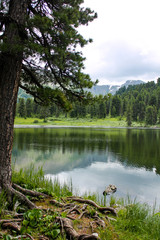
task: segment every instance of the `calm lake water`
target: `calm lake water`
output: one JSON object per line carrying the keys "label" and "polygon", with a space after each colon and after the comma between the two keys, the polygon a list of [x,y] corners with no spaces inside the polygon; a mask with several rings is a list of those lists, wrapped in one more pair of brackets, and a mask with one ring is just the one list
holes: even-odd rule
{"label": "calm lake water", "polygon": [[43,166],[46,176],[53,178],[58,177],[60,182],[68,181],[72,180],[74,188],[79,189],[79,193],[82,194],[87,191],[93,192],[97,192],[101,195],[105,188],[110,184],[115,184],[118,189],[114,196],[120,197],[124,197],[128,194],[133,198],[143,202],[147,202],[152,206],[156,200],[158,207],[160,204],[160,130],[111,129],[73,128],[66,128],[44,129],[14,129],[14,145],[13,149],[12,160],[15,164],[16,169],[25,168],[29,167],[32,162],[37,166]]}

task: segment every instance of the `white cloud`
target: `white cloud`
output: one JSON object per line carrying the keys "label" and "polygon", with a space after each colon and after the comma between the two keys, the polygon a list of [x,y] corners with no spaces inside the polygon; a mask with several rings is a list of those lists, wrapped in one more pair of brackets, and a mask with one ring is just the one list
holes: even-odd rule
{"label": "white cloud", "polygon": [[95,81],[96,77],[100,80],[100,84],[104,84],[110,82],[123,82],[128,79],[133,79],[152,80],[156,78],[160,75],[160,36],[159,25],[160,21],[159,17],[160,1],[158,0],[116,0],[112,1],[108,0],[85,0],[84,5],[89,7],[98,13],[98,19],[95,20],[86,27],[81,27],[80,31],[84,37],[88,38],[91,37],[95,41],[84,48],[83,52],[87,59],[85,64],[86,66],[86,70]]}

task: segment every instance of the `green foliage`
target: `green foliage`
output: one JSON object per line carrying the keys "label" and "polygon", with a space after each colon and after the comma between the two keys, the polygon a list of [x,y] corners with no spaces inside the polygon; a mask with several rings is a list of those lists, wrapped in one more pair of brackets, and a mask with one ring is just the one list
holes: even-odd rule
{"label": "green foliage", "polygon": [[34,120],[33,123],[39,123],[39,121],[38,120]]}
{"label": "green foliage", "polygon": [[26,108],[24,98],[20,98],[19,100],[18,109],[18,113],[20,117],[25,117],[26,115]]}
{"label": "green foliage", "polygon": [[126,116],[127,126],[129,126],[130,127],[132,123],[132,110],[130,105],[128,105],[127,112],[126,111]]}
{"label": "green foliage", "polygon": [[55,221],[56,214],[51,215],[47,214],[48,215],[43,215],[42,211],[39,209],[34,209],[26,212],[25,212],[21,230],[22,233],[30,233],[36,229],[36,233],[37,232],[44,234],[52,239],[55,239],[60,233],[60,226]]}
{"label": "green foliage", "polygon": [[105,118],[106,116],[106,107],[104,102],[101,102],[99,105],[99,118]]}
{"label": "green foliage", "polygon": [[27,98],[26,103],[26,115],[27,117],[31,117],[33,111],[32,107],[33,109],[33,100],[31,98]]}
{"label": "green foliage", "polygon": [[157,115],[158,119],[158,123],[160,124],[160,108]]}
{"label": "green foliage", "polygon": [[114,95],[116,96],[113,96],[112,101],[111,116],[119,116],[121,113],[121,99],[118,95]]}
{"label": "green foliage", "polygon": [[11,235],[7,234],[3,234],[3,240],[12,240],[12,239]]}
{"label": "green foliage", "polygon": [[157,119],[157,114],[155,106],[148,106],[146,109],[146,119],[145,120],[147,125],[152,125],[156,123]]}
{"label": "green foliage", "polygon": [[[134,86],[130,86],[122,92],[120,91],[121,95],[117,95],[113,96],[111,94],[95,96],[90,103],[86,104],[82,102],[75,101],[72,105],[72,109],[70,112],[70,117],[78,119],[82,118],[101,119],[106,119],[110,116],[116,118],[114,117],[126,118],[127,126],[135,126],[135,122],[138,122],[144,126],[145,122],[148,125],[155,125],[157,122],[157,116],[159,121],[159,115],[156,114],[159,112],[160,106],[160,88],[158,84],[153,84],[152,82],[150,83]],[[58,118],[63,115],[67,116],[65,111],[60,106],[56,106],[53,102],[50,108],[45,108],[41,106],[38,108],[35,102],[33,110],[32,115],[45,118],[46,117],[54,117]]]}
{"label": "green foliage", "polygon": [[[39,209],[32,209],[34,210],[30,210],[26,212],[25,213],[24,215],[23,226],[27,228],[28,227],[34,228],[38,226],[36,225],[38,225],[40,220],[42,220],[42,211]],[[23,233],[24,229],[24,227],[22,230]]]}

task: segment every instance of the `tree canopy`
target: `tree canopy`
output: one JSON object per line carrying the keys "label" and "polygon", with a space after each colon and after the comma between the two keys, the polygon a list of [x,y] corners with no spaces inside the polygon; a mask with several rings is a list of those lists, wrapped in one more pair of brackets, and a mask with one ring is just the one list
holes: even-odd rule
{"label": "tree canopy", "polygon": [[[1,0],[0,9],[0,52],[14,54],[18,54],[23,52],[22,71],[19,86],[34,97],[35,101],[47,106],[51,102],[55,102],[66,109],[70,109],[70,101],[74,100],[74,98],[85,99],[89,97],[89,93],[85,92],[84,88],[90,88],[93,84],[88,74],[83,73],[85,58],[82,56],[82,52],[77,50],[77,46],[84,47],[87,43],[93,41],[90,39],[86,40],[78,31],[78,27],[81,25],[86,25],[97,17],[97,14],[92,11],[88,8],[80,7],[84,0],[28,0],[21,2],[17,0]],[[27,8],[25,14],[25,20],[21,23],[14,17],[10,13],[13,7],[19,7],[19,4],[27,4]],[[8,41],[8,37],[6,34],[6,30],[8,27],[18,29],[18,35],[13,36],[12,42]]]}

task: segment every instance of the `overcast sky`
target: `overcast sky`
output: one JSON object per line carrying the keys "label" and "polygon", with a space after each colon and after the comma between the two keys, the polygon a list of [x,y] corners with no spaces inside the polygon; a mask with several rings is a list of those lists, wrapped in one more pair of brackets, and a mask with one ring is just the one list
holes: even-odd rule
{"label": "overcast sky", "polygon": [[123,83],[127,80],[142,80],[146,81],[156,80],[160,75],[160,0],[84,0],[85,7],[89,7],[98,13],[98,18],[91,23],[86,27],[80,28],[80,31],[85,38],[89,37],[93,38],[93,43],[87,45],[83,50],[84,55],[87,59],[85,62],[86,69],[85,71],[90,74],[92,80],[99,79],[99,85],[106,84],[119,84]]}

